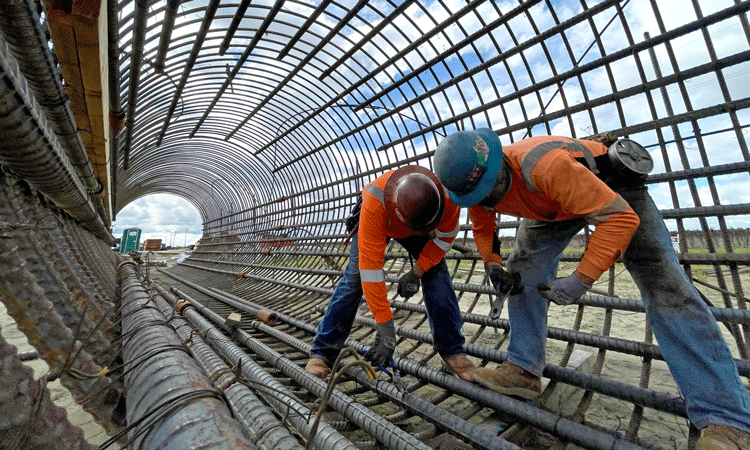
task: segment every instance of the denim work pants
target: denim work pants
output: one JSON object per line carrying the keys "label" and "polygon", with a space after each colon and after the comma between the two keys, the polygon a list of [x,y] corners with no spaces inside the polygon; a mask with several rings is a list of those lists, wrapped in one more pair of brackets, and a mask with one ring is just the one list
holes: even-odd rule
{"label": "denim work pants", "polygon": [[[323,318],[319,323],[311,350],[311,356],[321,358],[330,366],[335,361],[351,331],[358,308],[363,298],[363,294],[358,265],[358,236],[355,232],[351,239],[350,259],[343,276],[336,287]],[[421,282],[429,323],[433,334],[435,350],[445,357],[466,352],[463,348],[465,339],[460,330],[462,324],[457,300],[445,259],[423,274]]]}
{"label": "denim work pants", "polygon": [[[741,382],[731,354],[719,330],[717,322],[680,265],[661,215],[645,187],[617,189],[638,215],[641,222],[624,255],[624,262],[641,293],[647,318],[677,385],[685,398],[689,418],[700,430],[710,423],[721,423],[750,431],[750,398],[747,390]],[[561,254],[575,234],[587,224],[583,219],[554,222],[543,222],[524,219],[519,227],[515,247],[508,261],[508,271],[522,273],[523,294],[509,297],[509,315],[511,330],[508,360],[540,377],[544,368],[548,301],[539,295],[536,286],[555,277]]]}

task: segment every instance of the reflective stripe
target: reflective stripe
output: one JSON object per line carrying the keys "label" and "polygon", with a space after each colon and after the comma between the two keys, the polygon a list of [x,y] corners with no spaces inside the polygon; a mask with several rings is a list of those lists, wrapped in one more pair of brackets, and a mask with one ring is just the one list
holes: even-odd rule
{"label": "reflective stripe", "polygon": [[442,240],[438,238],[436,238],[431,241],[439,248],[445,252],[447,252],[452,246],[452,242],[447,242]]}
{"label": "reflective stripe", "polygon": [[384,193],[382,189],[372,184],[369,184],[364,191],[372,195],[379,200],[384,209],[385,209],[384,198]]}
{"label": "reflective stripe", "polygon": [[438,238],[453,237],[457,236],[459,230],[459,226],[457,225],[454,229],[448,232],[443,232],[440,230],[436,228],[433,233],[433,236],[435,236]]}
{"label": "reflective stripe", "polygon": [[385,276],[383,270],[379,269],[377,270],[360,270],[360,277],[362,282],[385,282]]}
{"label": "reflective stripe", "polygon": [[448,232],[443,232],[436,228],[431,232],[432,240],[440,249],[446,252],[452,247],[452,241],[450,242],[446,241],[446,238],[455,238],[460,230],[458,224],[454,229]]}
{"label": "reflective stripe", "polygon": [[597,225],[617,215],[624,213],[630,207],[626,200],[618,194],[611,202],[600,209],[584,217],[589,224]]}
{"label": "reflective stripe", "polygon": [[521,163],[522,176],[527,187],[533,191],[538,191],[531,180],[531,172],[538,161],[551,150],[562,148],[583,153],[585,159],[588,165],[589,170],[596,175],[599,174],[594,157],[590,150],[583,144],[573,139],[573,142],[555,141],[545,142],[534,147],[524,157]]}

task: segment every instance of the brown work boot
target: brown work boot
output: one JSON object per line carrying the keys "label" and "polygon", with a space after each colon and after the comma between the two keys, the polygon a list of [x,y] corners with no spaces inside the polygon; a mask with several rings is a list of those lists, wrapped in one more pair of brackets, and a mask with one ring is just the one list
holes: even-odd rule
{"label": "brown work boot", "polygon": [[487,388],[506,395],[513,396],[517,396],[529,400],[535,399],[541,392],[541,378],[534,375],[522,368],[516,365],[506,361],[498,366],[494,370],[487,368],[477,368],[474,372],[474,381]]}
{"label": "brown work boot", "polygon": [[446,358],[442,357],[444,370],[456,376],[465,381],[473,381],[473,374],[476,369],[476,367],[468,358],[465,354],[456,354]]}
{"label": "brown work boot", "polygon": [[738,429],[727,425],[717,424],[711,424],[702,431],[702,436],[698,439],[695,450],[745,450],[750,449],[750,433]]}
{"label": "brown work boot", "polygon": [[325,379],[330,373],[330,369],[324,360],[314,357],[309,359],[308,363],[306,365],[305,370],[309,373],[319,378]]}

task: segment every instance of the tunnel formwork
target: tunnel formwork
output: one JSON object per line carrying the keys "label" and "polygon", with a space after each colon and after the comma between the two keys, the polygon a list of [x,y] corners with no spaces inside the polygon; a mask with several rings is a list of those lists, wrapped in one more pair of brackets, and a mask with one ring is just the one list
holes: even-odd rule
{"label": "tunnel formwork", "polygon": [[[532,403],[506,396],[447,374],[434,344],[422,292],[405,301],[395,293],[398,280],[412,266],[406,250],[393,239],[386,248],[384,272],[398,337],[393,374],[369,373],[356,356],[373,344],[376,323],[364,305],[358,310],[342,372],[322,381],[303,371],[317,325],[350,257],[345,223],[364,186],[385,172],[412,163],[432,170],[436,145],[454,131],[490,128],[505,146],[531,136],[553,135],[610,142],[624,136],[642,144],[655,164],[645,182],[670,232],[680,264],[720,325],[744,384],[749,378],[747,289],[750,278],[748,110],[749,2],[736,0],[468,1],[173,1],[45,2],[0,0],[0,170],[0,285],[8,314],[50,369],[42,378],[28,372],[14,346],[0,339],[0,381],[6,394],[0,400],[0,448],[91,448],[95,445],[129,448],[584,448],[588,449],[693,448],[700,432],[687,418],[686,407],[648,323],[641,294],[621,262],[614,264],[584,297],[569,306],[549,305],[543,395]],[[169,193],[188,200],[202,217],[204,234],[188,259],[163,270],[152,267],[149,253],[124,258],[112,251],[111,223],[128,204],[153,193]],[[460,307],[466,354],[479,366],[493,367],[506,360],[511,325],[506,310],[498,320],[488,317],[495,295],[463,209],[458,235],[446,258]],[[57,379],[111,437],[92,445],[49,399],[47,382]],[[560,260],[559,276],[568,275],[580,261],[594,227],[590,225],[574,238]],[[508,259],[520,219],[501,215],[497,222],[501,256]]]}

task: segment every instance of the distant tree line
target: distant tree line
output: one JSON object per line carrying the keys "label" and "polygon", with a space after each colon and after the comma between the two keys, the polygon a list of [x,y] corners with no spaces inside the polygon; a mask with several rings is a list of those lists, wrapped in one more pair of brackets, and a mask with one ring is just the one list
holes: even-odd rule
{"label": "distant tree line", "polygon": [[[746,248],[750,247],[750,228],[731,228],[727,230],[727,239],[733,248]],[[685,240],[688,248],[707,248],[709,242],[706,234],[699,230],[687,230],[682,234]],[[720,230],[711,230],[710,237],[715,247],[723,249],[725,240]],[[672,235],[677,236],[676,231]]]}

